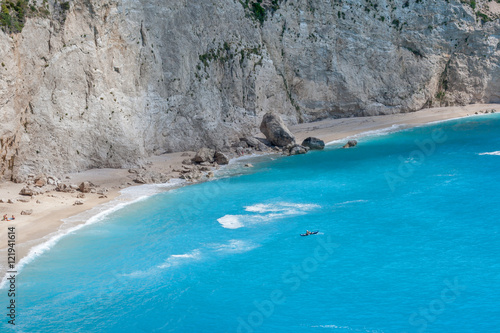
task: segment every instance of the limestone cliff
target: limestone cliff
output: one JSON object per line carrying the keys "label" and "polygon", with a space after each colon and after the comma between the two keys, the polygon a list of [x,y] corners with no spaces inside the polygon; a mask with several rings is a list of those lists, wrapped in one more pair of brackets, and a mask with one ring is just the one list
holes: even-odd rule
{"label": "limestone cliff", "polygon": [[142,156],[201,147],[226,147],[237,137],[257,130],[262,115],[269,111],[277,111],[288,124],[330,117],[358,116],[415,111],[425,106],[463,104],[482,102],[500,102],[500,24],[498,18],[498,3],[482,1],[465,3],[454,0],[242,0],[75,0],[70,2],[34,1],[23,26],[4,28],[0,35],[0,175],[20,180],[30,172],[56,173],[98,167],[125,167],[140,164]]}

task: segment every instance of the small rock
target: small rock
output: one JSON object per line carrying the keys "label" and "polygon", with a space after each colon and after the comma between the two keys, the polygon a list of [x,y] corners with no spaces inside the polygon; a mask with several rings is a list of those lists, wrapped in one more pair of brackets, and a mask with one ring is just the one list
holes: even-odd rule
{"label": "small rock", "polygon": [[33,212],[33,210],[29,209],[31,210],[23,210],[21,213],[21,215],[31,215]]}
{"label": "small rock", "polygon": [[199,163],[206,162],[210,162],[210,163],[214,161],[215,150],[213,149],[207,148],[204,148],[200,149],[192,160],[194,162]]}
{"label": "small rock", "polygon": [[98,197],[101,199],[106,198],[108,197],[106,195],[102,195]]}
{"label": "small rock", "polygon": [[7,203],[7,200],[2,198],[1,200],[0,198],[0,203]]}
{"label": "small rock", "polygon": [[39,204],[43,203],[39,200],[36,200],[37,205],[38,204]]}
{"label": "small rock", "polygon": [[357,141],[355,140],[350,140],[342,147],[344,148],[348,148],[355,147],[357,145]]}
{"label": "small rock", "polygon": [[148,182],[144,177],[140,176],[136,177],[133,181],[136,183],[141,184],[147,184]]}
{"label": "small rock", "polygon": [[82,182],[79,187],[79,190],[83,193],[89,193],[91,188],[91,186],[90,182]]}
{"label": "small rock", "polygon": [[47,183],[47,178],[41,178],[37,180],[36,179],[34,185],[38,187],[42,187],[46,185]]}
{"label": "small rock", "polygon": [[97,192],[97,194],[101,195],[105,195],[108,191],[108,189],[106,188],[101,188],[103,189],[99,189]]}
{"label": "small rock", "polygon": [[216,162],[220,165],[225,165],[229,163],[229,159],[224,153],[220,152],[216,152],[215,154],[215,158]]}
{"label": "small rock", "polygon": [[90,193],[96,193],[96,189],[94,188],[93,187],[90,191]]}
{"label": "small rock", "polygon": [[72,184],[68,187],[73,190],[78,190],[79,188],[80,187],[74,184]]}
{"label": "small rock", "polygon": [[308,137],[302,142],[302,146],[304,146],[309,148],[312,150],[320,150],[324,149],[325,145],[324,141],[314,137]]}
{"label": "small rock", "polygon": [[83,193],[79,193],[78,195],[77,193],[77,198],[85,198],[85,194]]}
{"label": "small rock", "polygon": [[190,159],[184,159],[182,162],[182,164],[187,165],[192,165],[193,163],[194,162]]}
{"label": "small rock", "polygon": [[27,196],[31,196],[35,195],[35,193],[32,188],[27,187],[23,187],[20,192],[19,194],[22,195]]}
{"label": "small rock", "polygon": [[299,145],[294,145],[290,150],[290,155],[296,155],[303,154],[307,153],[308,149],[306,147]]}
{"label": "small rock", "polygon": [[[246,143],[248,147],[258,148],[260,144],[262,144],[258,139],[248,136],[250,137],[240,138],[240,142],[242,141]],[[244,148],[246,148],[245,146]]]}
{"label": "small rock", "polygon": [[72,205],[83,205],[83,202],[79,200],[75,201],[76,202]]}
{"label": "small rock", "polygon": [[236,150],[236,154],[239,156],[243,156],[244,154],[244,148],[240,147],[237,147]]}
{"label": "small rock", "polygon": [[20,197],[22,198],[18,198],[17,201],[25,203],[29,203],[31,201],[30,199],[25,197]]}
{"label": "small rock", "polygon": [[209,178],[213,178],[214,176],[214,174],[211,170],[209,173],[208,171],[207,177]]}
{"label": "small rock", "polygon": [[185,152],[181,154],[181,157],[188,157],[191,155],[189,153]]}
{"label": "small rock", "polygon": [[8,199],[7,203],[12,204],[14,204],[16,200],[14,199],[15,200],[11,199]]}

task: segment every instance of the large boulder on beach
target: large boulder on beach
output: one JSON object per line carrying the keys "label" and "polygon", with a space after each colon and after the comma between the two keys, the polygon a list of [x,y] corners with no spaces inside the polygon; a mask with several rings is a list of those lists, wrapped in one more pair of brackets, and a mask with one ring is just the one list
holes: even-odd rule
{"label": "large boulder on beach", "polygon": [[312,150],[320,150],[324,149],[325,145],[324,141],[314,137],[308,137],[302,142],[302,146],[304,146],[309,148]]}
{"label": "large boulder on beach", "polygon": [[342,147],[344,148],[348,148],[355,147],[357,145],[357,141],[355,140],[350,140]]}
{"label": "large boulder on beach", "polygon": [[208,162],[212,163],[214,160],[215,151],[214,149],[206,148],[201,148],[196,154],[192,161],[197,163]]}
{"label": "large boulder on beach", "polygon": [[276,146],[283,147],[295,143],[295,138],[293,134],[289,130],[284,123],[280,116],[270,112],[264,115],[260,128],[261,131],[272,144]]}

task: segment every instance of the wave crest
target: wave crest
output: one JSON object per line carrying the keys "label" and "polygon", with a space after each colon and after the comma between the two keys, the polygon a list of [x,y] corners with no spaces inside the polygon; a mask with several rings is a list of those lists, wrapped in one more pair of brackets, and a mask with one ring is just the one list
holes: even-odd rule
{"label": "wave crest", "polygon": [[257,214],[237,215],[226,215],[216,220],[225,228],[230,229],[236,229],[247,226],[264,222],[267,222],[290,216],[307,214],[308,212],[321,207],[315,204],[306,204],[282,202],[281,203],[269,204],[265,204],[261,203],[245,207],[245,211]]}

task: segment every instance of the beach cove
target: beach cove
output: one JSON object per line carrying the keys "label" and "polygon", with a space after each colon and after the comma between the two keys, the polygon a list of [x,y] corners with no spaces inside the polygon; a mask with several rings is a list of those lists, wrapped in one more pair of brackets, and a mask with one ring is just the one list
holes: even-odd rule
{"label": "beach cove", "polygon": [[[111,332],[135,331],[296,332],[326,330],[341,332],[444,332],[490,332],[498,325],[495,304],[499,294],[489,286],[498,284],[498,205],[497,180],[499,114],[483,115],[403,129],[395,128],[361,137],[356,149],[337,149],[343,142],[333,143],[322,152],[317,151],[289,158],[263,157],[251,168],[242,167],[236,175],[169,191],[125,205],[59,240],[57,244],[24,267],[18,277],[18,327],[26,332],[92,330]],[[433,151],[420,148],[416,141],[434,142]],[[320,230],[316,236],[300,237],[307,230]],[[391,186],[387,175],[403,178]]]}
{"label": "beach cove", "polygon": [[[153,157],[148,161],[149,169],[154,171],[165,170],[173,180],[164,186],[142,185],[145,190],[133,191],[137,186],[130,187],[133,183],[128,169],[96,169],[65,175],[68,183],[80,184],[85,181],[89,181],[107,190],[105,197],[99,194],[87,194],[83,205],[73,205],[78,199],[76,193],[49,192],[35,197],[28,203],[17,201],[12,204],[0,202],[0,211],[4,214],[17,216],[15,221],[1,222],[9,226],[15,226],[17,230],[17,260],[20,261],[29,254],[34,247],[40,247],[30,253],[33,258],[44,251],[46,242],[53,244],[62,236],[79,228],[93,216],[114,211],[116,206],[120,207],[136,200],[141,200],[153,194],[191,183],[176,179],[180,174],[176,170],[182,169],[182,161],[187,157],[193,157],[195,152],[180,152]],[[462,107],[449,107],[426,109],[411,113],[355,118],[329,119],[312,123],[299,124],[289,127],[299,142],[308,137],[316,137],[328,142],[347,140],[372,134],[377,131],[383,133],[441,121],[474,115],[492,111],[499,112],[500,108],[497,104],[476,104]],[[19,198],[19,192],[25,185],[5,182],[0,185],[0,199]],[[19,215],[22,210],[34,209],[33,215]],[[0,238],[7,238],[7,229],[3,227],[0,231]],[[0,255],[6,252],[6,245],[4,242],[0,248]],[[5,267],[2,263],[0,271],[1,275],[5,276]],[[121,190],[128,188],[126,195],[120,195]]]}

